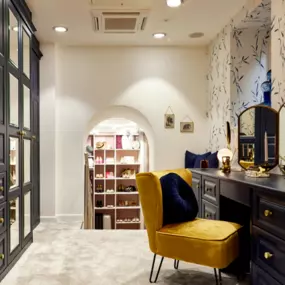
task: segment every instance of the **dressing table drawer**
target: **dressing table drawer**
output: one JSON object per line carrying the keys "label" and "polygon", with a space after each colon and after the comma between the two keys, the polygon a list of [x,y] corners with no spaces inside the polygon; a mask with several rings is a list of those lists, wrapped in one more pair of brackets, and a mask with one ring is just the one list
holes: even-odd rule
{"label": "dressing table drawer", "polygon": [[196,198],[198,204],[199,210],[198,217],[201,217],[201,176],[199,175],[192,174],[192,188]]}
{"label": "dressing table drawer", "polygon": [[206,219],[215,220],[219,220],[219,208],[214,205],[202,199],[202,218]]}
{"label": "dressing table drawer", "polygon": [[264,271],[256,265],[254,263],[252,266],[252,285],[281,285],[281,284],[271,277],[268,273]]}
{"label": "dressing table drawer", "polygon": [[202,198],[208,201],[217,205],[218,205],[219,197],[219,180],[212,178],[206,177],[202,177]]}
{"label": "dressing table drawer", "polygon": [[279,198],[266,195],[265,196],[262,192],[258,192],[254,194],[253,217],[253,224],[274,234],[281,238],[285,239],[285,229],[284,225],[285,217],[285,202],[282,201],[282,199],[276,200]]}
{"label": "dressing table drawer", "polygon": [[258,227],[253,227],[253,244],[252,242],[253,250],[253,261],[277,280],[282,284],[285,284],[285,242],[278,238],[257,228]]}

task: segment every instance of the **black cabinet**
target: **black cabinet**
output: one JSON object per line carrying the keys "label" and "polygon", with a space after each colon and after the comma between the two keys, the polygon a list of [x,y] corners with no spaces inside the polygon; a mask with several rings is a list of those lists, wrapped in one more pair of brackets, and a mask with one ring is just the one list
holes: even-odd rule
{"label": "black cabinet", "polygon": [[32,229],[39,223],[40,206],[39,201],[39,142],[39,62],[42,55],[39,48],[39,43],[35,37],[35,29],[31,20],[31,14],[25,2],[17,0],[0,0],[0,281],[15,263],[33,239]]}

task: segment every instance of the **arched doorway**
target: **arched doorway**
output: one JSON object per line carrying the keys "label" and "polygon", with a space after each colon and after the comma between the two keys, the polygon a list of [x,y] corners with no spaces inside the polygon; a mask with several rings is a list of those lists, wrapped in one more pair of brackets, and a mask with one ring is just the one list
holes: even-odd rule
{"label": "arched doorway", "polygon": [[89,134],[86,144],[86,151],[88,154],[89,173],[90,177],[94,210],[94,229],[144,229],[143,217],[139,201],[138,191],[136,185],[135,175],[140,172],[149,171],[149,145],[148,140],[143,128],[133,121],[123,118],[116,118],[112,117],[95,125]]}

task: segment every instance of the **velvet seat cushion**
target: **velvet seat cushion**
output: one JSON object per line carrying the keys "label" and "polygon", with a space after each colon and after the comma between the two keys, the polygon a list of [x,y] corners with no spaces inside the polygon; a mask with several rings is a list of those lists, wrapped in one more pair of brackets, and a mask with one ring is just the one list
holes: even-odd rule
{"label": "velvet seat cushion", "polygon": [[237,258],[239,253],[239,242],[238,231],[241,227],[240,225],[230,222],[199,219],[195,219],[194,221],[177,224],[167,225],[162,228],[156,233],[157,249],[157,253],[163,256],[184,261],[221,269],[225,268]]}
{"label": "velvet seat cushion", "polygon": [[175,223],[179,223],[193,220],[196,218],[198,211],[198,204],[195,195],[191,186],[182,178],[178,174],[174,173],[170,173],[165,175],[160,178],[161,187],[162,191],[163,209],[163,225],[166,225]]}

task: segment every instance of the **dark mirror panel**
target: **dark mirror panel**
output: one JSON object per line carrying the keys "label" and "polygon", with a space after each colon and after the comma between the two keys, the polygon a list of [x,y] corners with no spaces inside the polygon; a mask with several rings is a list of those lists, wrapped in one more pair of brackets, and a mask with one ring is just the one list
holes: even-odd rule
{"label": "dark mirror panel", "polygon": [[4,147],[4,138],[5,138],[4,134],[0,134],[0,164],[4,164],[4,150],[5,152]]}
{"label": "dark mirror panel", "polygon": [[281,108],[279,112],[279,166],[281,171],[285,174],[285,103]]}
{"label": "dark mirror panel", "polygon": [[24,197],[24,237],[28,236],[30,234],[31,230],[31,193],[30,191],[26,193]]}
{"label": "dark mirror panel", "polygon": [[249,108],[239,115],[239,121],[239,164],[245,169],[254,166],[262,166],[272,170],[278,163],[278,144],[279,136],[278,123],[279,119],[278,114],[275,110],[269,107],[260,105]]}
{"label": "dark mirror panel", "polygon": [[5,115],[4,109],[5,105],[4,96],[4,75],[3,68],[4,67],[0,66],[0,124],[4,124],[4,113]]}

